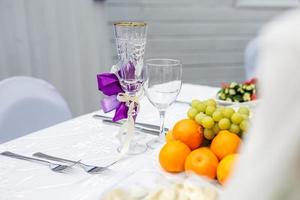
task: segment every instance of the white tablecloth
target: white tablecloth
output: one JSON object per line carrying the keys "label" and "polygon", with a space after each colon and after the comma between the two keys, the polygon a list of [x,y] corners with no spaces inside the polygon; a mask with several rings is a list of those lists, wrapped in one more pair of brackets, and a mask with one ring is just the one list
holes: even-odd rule
{"label": "white tablecloth", "polygon": [[[0,156],[0,200],[7,200],[22,199],[31,200],[39,199],[48,200],[52,199],[61,200],[86,199],[93,200],[100,199],[103,193],[108,190],[127,181],[133,184],[145,184],[152,181],[148,179],[154,178],[153,173],[164,173],[160,168],[157,159],[157,154],[158,150],[148,150],[144,153],[136,156],[129,156],[116,164],[102,174],[92,175],[85,173],[81,168],[76,168],[68,174],[54,173],[45,166],[30,162],[18,160],[2,156]],[[91,117],[96,113],[102,113],[100,110],[71,120],[0,145],[0,152],[5,151],[10,151],[29,156],[36,152],[41,152],[61,157],[77,160],[81,159],[85,163],[103,166],[115,160],[118,154],[116,150],[118,146],[118,142],[114,137],[114,133],[118,132],[118,127],[103,124],[101,120]],[[201,86],[188,85],[184,84],[178,99],[182,101],[189,101],[194,98],[209,98],[214,96],[216,88]],[[154,107],[144,98],[141,102],[141,111],[137,120],[147,123],[151,123],[158,124],[158,113]],[[166,123],[167,127],[170,127],[179,119],[185,118],[188,105],[181,103],[175,103],[167,110]],[[144,142],[154,137],[148,134]],[[165,173],[164,176],[169,176]]]}

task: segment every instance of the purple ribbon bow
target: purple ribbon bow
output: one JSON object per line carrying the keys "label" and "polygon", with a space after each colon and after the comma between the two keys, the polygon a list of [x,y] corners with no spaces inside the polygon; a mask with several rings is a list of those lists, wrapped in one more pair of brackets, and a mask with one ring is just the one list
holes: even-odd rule
{"label": "purple ribbon bow", "polygon": [[[98,89],[108,96],[104,98],[101,102],[101,107],[105,113],[106,113],[116,109],[115,114],[112,120],[113,121],[115,122],[128,117],[128,107],[125,102],[119,102],[117,98],[118,94],[120,93],[124,93],[123,89],[122,89],[118,78],[116,74],[112,73],[103,73],[97,75],[98,87]],[[135,66],[133,62],[130,61],[126,64],[122,65],[121,69],[117,72],[119,76],[125,79],[134,79],[135,75]],[[135,114],[134,119],[136,116]]]}
{"label": "purple ribbon bow", "polygon": [[127,107],[125,102],[119,102],[116,96],[120,93],[124,93],[119,82],[119,80],[117,76],[113,73],[103,73],[97,75],[98,87],[98,89],[104,93],[107,97],[100,101],[101,107],[105,113],[106,113],[116,109],[115,114],[112,120],[114,122],[128,117],[127,115],[128,111],[128,107]]}

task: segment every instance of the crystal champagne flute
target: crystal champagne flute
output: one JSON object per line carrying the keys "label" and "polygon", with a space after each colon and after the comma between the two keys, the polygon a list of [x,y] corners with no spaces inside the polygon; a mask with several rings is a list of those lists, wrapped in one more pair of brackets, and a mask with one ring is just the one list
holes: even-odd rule
{"label": "crystal champagne flute", "polygon": [[[118,58],[118,63],[112,67],[112,71],[116,74],[120,82],[120,84],[124,92],[131,97],[137,96],[141,96],[143,81],[144,59],[145,48],[146,42],[147,28],[147,24],[143,22],[119,22],[114,24],[114,31],[116,42]],[[130,138],[131,143],[127,154],[138,154],[143,152],[147,149],[145,144],[138,144],[134,138]],[[137,116],[137,106],[131,114],[135,117]],[[120,138],[121,143],[126,138]],[[129,101],[127,105],[129,108]],[[121,146],[119,149],[123,147]]]}

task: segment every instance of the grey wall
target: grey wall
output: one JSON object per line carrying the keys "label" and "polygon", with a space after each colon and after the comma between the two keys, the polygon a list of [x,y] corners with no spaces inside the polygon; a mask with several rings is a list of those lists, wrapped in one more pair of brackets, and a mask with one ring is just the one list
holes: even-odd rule
{"label": "grey wall", "polygon": [[100,3],[96,3],[92,0],[0,0],[0,80],[10,76],[21,75],[28,75],[44,79],[52,83],[67,100],[75,116],[98,109],[100,96],[97,90],[96,79],[97,72],[103,71],[108,69],[108,61],[111,57],[106,49],[109,43],[107,41],[105,11],[104,6]]}
{"label": "grey wall", "polygon": [[243,58],[244,49],[248,41],[253,38],[262,26],[269,20],[284,10],[280,8],[237,8],[234,0],[136,0],[108,0],[106,4],[108,30],[114,21],[123,20],[143,20],[149,22],[149,36],[146,54],[146,58],[157,57],[177,58],[181,60],[184,65],[184,73],[183,78],[185,82],[218,86],[224,81],[241,81],[244,79]]}
{"label": "grey wall", "polygon": [[184,81],[189,82],[210,85],[219,85],[221,81],[243,80],[244,76],[243,65],[243,51],[246,44],[253,37],[263,24],[283,10],[279,8],[236,8],[233,0],[108,0],[103,3],[90,0],[0,0],[0,80],[10,76],[19,75],[28,75],[45,79],[52,83],[67,100],[71,107],[74,114],[78,115],[98,109],[100,96],[97,90],[95,76],[97,72],[107,71],[115,59],[115,49],[112,32],[112,22],[122,20],[142,20],[149,22],[149,36],[146,57],[164,57],[180,59],[184,65]]}

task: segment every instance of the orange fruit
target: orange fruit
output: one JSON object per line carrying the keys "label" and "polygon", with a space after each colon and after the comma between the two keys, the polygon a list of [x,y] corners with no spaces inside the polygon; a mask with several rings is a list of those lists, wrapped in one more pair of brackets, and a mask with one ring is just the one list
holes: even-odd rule
{"label": "orange fruit", "polygon": [[169,130],[167,133],[165,139],[166,137],[166,141],[167,143],[171,141],[174,141],[175,139],[173,136],[172,130]]}
{"label": "orange fruit", "polygon": [[187,157],[185,163],[185,170],[188,171],[192,171],[199,175],[208,177],[209,178],[214,179],[216,176],[216,171],[218,164],[218,159],[210,149],[206,147],[202,147],[200,148],[195,150],[190,153]]}
{"label": "orange fruit", "polygon": [[239,155],[237,154],[231,154],[229,155],[228,155],[221,160],[217,168],[217,178],[219,182],[223,185],[226,183],[231,174],[233,170],[234,166],[235,163],[238,158]]}
{"label": "orange fruit", "polygon": [[212,140],[210,148],[219,159],[220,160],[225,157],[225,156],[230,154],[237,153],[240,145],[241,143],[241,139],[235,134],[228,131],[220,131],[214,139]]}
{"label": "orange fruit", "polygon": [[164,145],[160,151],[159,156],[159,161],[162,168],[169,172],[180,172],[184,171],[184,168],[185,160],[188,155],[191,151],[187,145],[179,141],[170,141]]}
{"label": "orange fruit", "polygon": [[189,146],[190,149],[193,150],[197,148],[202,144],[203,140],[203,128],[199,125],[193,120],[189,119],[184,119],[179,121],[175,124],[175,125],[173,129],[173,137],[177,140],[179,140]]}

